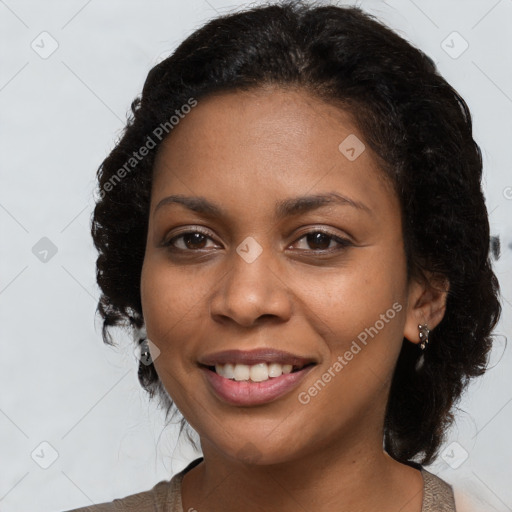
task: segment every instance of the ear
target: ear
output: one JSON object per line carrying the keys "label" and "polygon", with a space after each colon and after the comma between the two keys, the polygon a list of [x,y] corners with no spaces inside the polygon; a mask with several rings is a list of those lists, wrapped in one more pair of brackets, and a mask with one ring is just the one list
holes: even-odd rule
{"label": "ear", "polygon": [[447,278],[443,276],[434,278],[432,274],[426,273],[426,280],[421,278],[411,278],[408,287],[408,298],[406,316],[406,322],[404,328],[404,337],[416,344],[420,343],[418,324],[426,324],[431,331],[440,323],[444,316],[446,308],[446,301],[449,289],[449,282]]}

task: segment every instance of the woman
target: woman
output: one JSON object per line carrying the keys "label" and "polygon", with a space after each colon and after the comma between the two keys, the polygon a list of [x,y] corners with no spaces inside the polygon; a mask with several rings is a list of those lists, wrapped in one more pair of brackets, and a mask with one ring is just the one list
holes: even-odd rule
{"label": "woman", "polygon": [[97,268],[104,341],[113,343],[107,328],[122,324],[134,329],[141,344],[140,381],[152,396],[157,395],[171,412],[175,406],[199,436],[203,455],[169,481],[159,482],[152,490],[81,510],[235,511],[342,510],[419,512],[456,510],[452,486],[423,468],[434,459],[453,419],[452,409],[470,379],[483,373],[493,330],[500,316],[499,288],[489,260],[489,225],[481,185],[482,163],[466,103],[437,72],[430,58],[359,9],[289,2],[255,8],[213,20],[187,38],[172,55],[151,70],[121,139],[98,170],[99,194],[91,231],[99,253]]}

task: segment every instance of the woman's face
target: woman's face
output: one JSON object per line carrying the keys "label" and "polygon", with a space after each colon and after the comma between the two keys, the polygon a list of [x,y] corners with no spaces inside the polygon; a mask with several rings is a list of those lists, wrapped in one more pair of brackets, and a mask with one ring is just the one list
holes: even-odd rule
{"label": "woman's face", "polygon": [[[356,447],[371,441],[382,450],[382,423],[391,379],[406,327],[418,324],[409,305],[412,287],[408,287],[399,201],[385,180],[362,136],[346,113],[299,90],[260,89],[250,92],[226,93],[203,99],[181,120],[159,149],[155,163],[147,242],[141,281],[141,296],[148,337],[161,351],[154,362],[159,378],[183,415],[201,437],[203,451],[260,464],[278,463],[318,452],[323,447]],[[218,372],[234,371],[237,382],[206,368],[216,362],[223,365]],[[297,367],[308,364],[302,371],[289,373],[288,363]],[[274,350],[294,355],[280,358]]]}

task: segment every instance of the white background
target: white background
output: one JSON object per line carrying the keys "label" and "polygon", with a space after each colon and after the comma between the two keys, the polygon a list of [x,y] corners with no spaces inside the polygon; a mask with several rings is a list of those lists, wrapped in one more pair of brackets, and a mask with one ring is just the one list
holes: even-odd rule
{"label": "white background", "polygon": [[[1,350],[0,361],[0,511],[56,512],[105,501],[151,488],[157,481],[168,479],[198,455],[183,441],[178,444],[176,427],[164,427],[163,414],[139,386],[132,340],[119,331],[117,348],[104,346],[95,312],[99,291],[95,282],[95,254],[89,229],[96,169],[111,150],[124,125],[131,101],[139,94],[149,69],[175,48],[190,33],[212,17],[240,8],[242,2],[228,4],[221,0],[167,1],[88,0],[46,1],[0,0],[0,162],[1,166],[0,209],[1,234],[0,299]],[[433,58],[446,78],[467,101],[474,117],[474,135],[483,152],[485,173],[484,185],[493,233],[501,236],[502,255],[495,268],[503,291],[503,314],[489,372],[471,385],[460,404],[456,424],[449,434],[442,456],[428,469],[453,484],[457,493],[471,493],[480,510],[512,510],[511,468],[512,464],[512,347],[505,347],[504,335],[511,334],[512,256],[512,124],[512,0],[447,1],[393,0],[361,2],[363,6]],[[31,250],[42,237],[49,238],[58,251],[44,263]],[[51,49],[52,39],[59,45],[54,53],[43,59],[31,46],[32,42],[39,52]],[[59,456],[46,470],[39,465],[51,462],[52,449],[39,443],[48,442]],[[466,40],[468,49],[454,59]]]}

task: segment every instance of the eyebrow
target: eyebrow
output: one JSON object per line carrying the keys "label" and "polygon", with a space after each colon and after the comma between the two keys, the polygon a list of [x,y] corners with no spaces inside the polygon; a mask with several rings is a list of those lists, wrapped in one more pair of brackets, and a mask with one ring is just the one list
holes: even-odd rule
{"label": "eyebrow", "polygon": [[[326,206],[333,204],[340,205],[347,205],[368,213],[372,215],[372,210],[364,204],[337,193],[333,192],[329,193],[295,197],[278,202],[275,209],[275,218],[279,219],[304,213]],[[171,195],[159,201],[154,210],[154,213],[165,205],[174,204],[180,204],[192,211],[210,216],[227,217],[227,212],[219,206],[200,196]]]}

